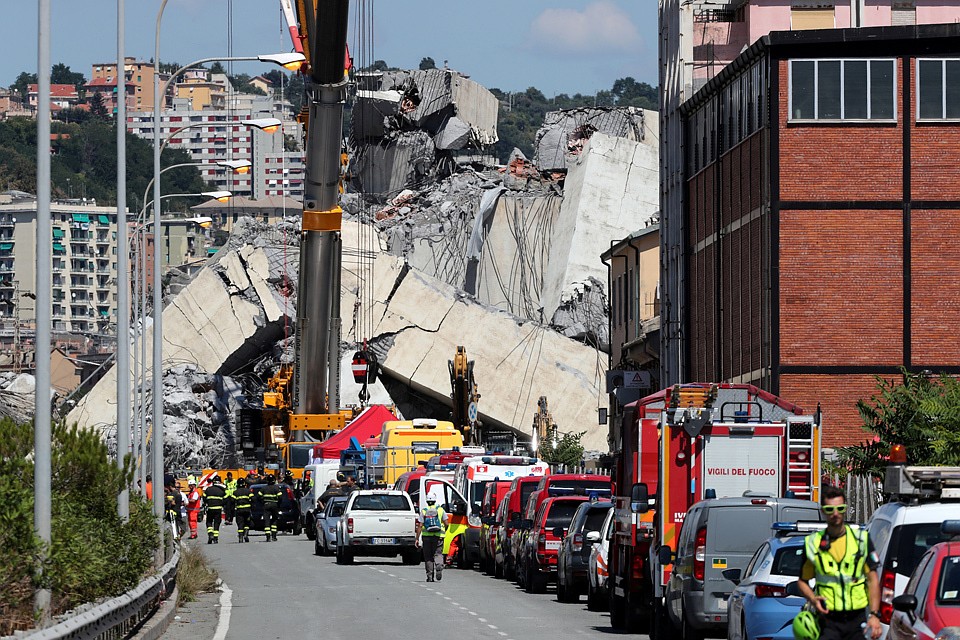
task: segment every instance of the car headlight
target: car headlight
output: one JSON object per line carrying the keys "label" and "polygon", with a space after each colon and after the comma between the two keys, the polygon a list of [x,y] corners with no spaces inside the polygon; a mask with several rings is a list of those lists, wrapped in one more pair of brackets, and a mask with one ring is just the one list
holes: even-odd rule
{"label": "car headlight", "polygon": [[960,640],[960,627],[956,626],[944,627],[936,636],[934,640]]}

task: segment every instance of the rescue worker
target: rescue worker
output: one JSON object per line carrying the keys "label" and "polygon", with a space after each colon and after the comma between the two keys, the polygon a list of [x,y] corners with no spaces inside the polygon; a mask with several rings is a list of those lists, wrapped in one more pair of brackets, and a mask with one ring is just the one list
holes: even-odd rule
{"label": "rescue worker", "polygon": [[415,528],[417,539],[417,546],[421,546],[425,565],[427,582],[441,581],[444,564],[443,547],[444,534],[448,517],[445,511],[437,504],[436,497],[428,494],[425,507],[421,508]]}
{"label": "rescue worker", "polygon": [[[882,633],[879,617],[880,594],[879,581],[876,570],[880,562],[865,529],[855,529],[845,524],[846,501],[844,492],[836,487],[827,487],[822,491],[821,508],[827,520],[827,529],[809,534],[805,539],[805,560],[798,583],[799,590],[808,602],[807,608],[812,610],[797,615],[794,621],[794,633],[798,640],[860,640],[864,637],[864,626],[869,628],[869,639],[878,640]],[[812,588],[808,581],[815,578],[817,587]]]}
{"label": "rescue worker", "polygon": [[176,488],[174,483],[166,485],[164,494],[165,512],[165,519],[170,522],[173,530],[175,539],[179,539],[182,533],[180,518],[179,500],[180,492]]}
{"label": "rescue worker", "polygon": [[238,534],[238,540],[240,543],[249,542],[249,528],[252,500],[252,493],[245,479],[241,478],[237,482],[237,486],[233,494]]}
{"label": "rescue worker", "polygon": [[191,475],[188,479],[188,489],[186,497],[186,510],[190,533],[190,539],[196,539],[199,516],[201,510],[202,494],[198,489],[195,477]]}
{"label": "rescue worker", "polygon": [[340,488],[339,483],[335,480],[330,480],[327,488],[319,497],[317,501],[317,510],[322,511],[325,509],[327,502],[331,497],[344,495],[342,490]]}
{"label": "rescue worker", "polygon": [[212,479],[212,485],[206,489],[204,497],[206,509],[206,522],[208,537],[208,544],[216,544],[219,540],[219,530],[222,518],[222,512],[224,501],[226,494],[226,490],[218,475],[214,475]]}
{"label": "rescue worker", "polygon": [[281,488],[276,482],[276,477],[272,474],[267,477],[267,486],[262,488],[260,494],[263,504],[264,531],[266,536],[266,541],[277,541],[277,522],[279,518],[279,504],[281,496]]}
{"label": "rescue worker", "polygon": [[224,484],[225,494],[223,510],[224,518],[224,523],[228,525],[232,524],[234,519],[235,505],[234,493],[239,483],[233,477],[232,472],[226,472],[226,479]]}
{"label": "rescue worker", "polygon": [[356,484],[355,476],[351,475],[347,477],[345,485],[341,485],[341,489],[344,495],[349,495],[351,492],[359,490],[360,487]]}

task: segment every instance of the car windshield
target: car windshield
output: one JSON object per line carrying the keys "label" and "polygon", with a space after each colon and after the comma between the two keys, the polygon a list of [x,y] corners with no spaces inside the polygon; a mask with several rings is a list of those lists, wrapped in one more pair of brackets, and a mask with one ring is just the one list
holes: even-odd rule
{"label": "car windshield", "polygon": [[608,511],[609,507],[594,507],[589,510],[583,529],[583,533],[588,533],[592,531],[600,532]]}
{"label": "car windshield", "polygon": [[895,530],[896,544],[893,550],[896,555],[886,560],[887,566],[894,567],[897,573],[904,576],[910,576],[927,550],[935,544],[948,540],[951,536],[941,533],[941,522],[924,523],[901,525]]}
{"label": "car windshield", "polygon": [[521,484],[520,489],[520,506],[521,510],[525,506],[530,495],[536,490],[537,486],[537,482],[527,482]]}
{"label": "car windshield", "polygon": [[289,446],[290,454],[290,459],[289,466],[292,468],[301,468],[309,464],[314,444],[296,445],[292,444],[287,446]]}
{"label": "car windshield", "polygon": [[792,577],[799,577],[805,559],[804,552],[804,547],[802,546],[790,546],[779,549],[776,553],[771,571],[771,575],[776,575]]}
{"label": "car windshield", "polygon": [[347,500],[342,498],[341,500],[336,500],[329,505],[328,512],[328,517],[337,517],[341,516],[344,510]]}
{"label": "car windshield", "polygon": [[572,489],[579,494],[579,489],[583,489],[583,495],[588,495],[591,490],[607,490],[605,494],[609,496],[609,491],[611,487],[610,481],[596,480],[561,480],[549,483],[549,487],[567,490]]}
{"label": "car windshield", "polygon": [[960,556],[950,556],[944,558],[941,570],[940,580],[937,593],[937,600],[938,604],[950,606],[960,606]]}
{"label": "car windshield", "polygon": [[401,511],[410,511],[411,507],[405,497],[400,495],[376,495],[363,495],[357,496],[352,506],[352,510],[361,511],[367,510],[372,511],[384,510]]}
{"label": "car windshield", "polygon": [[567,528],[571,521],[576,510],[582,502],[578,501],[568,501],[555,502],[551,505],[548,512],[545,525],[548,530],[560,526]]}

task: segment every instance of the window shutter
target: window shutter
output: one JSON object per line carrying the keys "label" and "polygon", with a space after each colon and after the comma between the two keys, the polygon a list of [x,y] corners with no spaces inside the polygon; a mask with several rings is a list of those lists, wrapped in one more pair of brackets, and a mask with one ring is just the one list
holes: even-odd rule
{"label": "window shutter", "polygon": [[911,25],[916,25],[916,7],[914,2],[894,2],[892,6],[892,26]]}
{"label": "window shutter", "polygon": [[791,26],[792,30],[831,29],[835,28],[835,23],[834,8],[791,8]]}

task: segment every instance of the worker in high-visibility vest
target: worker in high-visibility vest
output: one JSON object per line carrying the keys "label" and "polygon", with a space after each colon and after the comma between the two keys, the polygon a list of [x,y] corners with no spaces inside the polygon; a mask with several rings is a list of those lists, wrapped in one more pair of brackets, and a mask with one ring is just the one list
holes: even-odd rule
{"label": "worker in high-visibility vest", "polygon": [[249,542],[249,527],[253,495],[247,481],[241,477],[237,482],[237,487],[234,492],[235,510],[238,534],[238,540],[240,543]]}
{"label": "worker in high-visibility vest", "polygon": [[197,539],[197,534],[198,522],[201,509],[202,498],[202,494],[197,487],[197,482],[194,476],[190,475],[188,479],[188,489],[186,497],[186,511],[190,532],[190,539]]}
{"label": "worker in high-visibility vest", "polygon": [[426,506],[421,509],[415,528],[417,546],[421,547],[425,564],[427,582],[441,581],[444,564],[443,547],[444,534],[448,517],[444,509],[437,504],[436,497],[428,494],[425,499]]}
{"label": "worker in high-visibility vest", "polygon": [[[822,491],[821,508],[828,523],[826,529],[809,534],[805,540],[805,560],[798,583],[800,592],[808,601],[808,609],[795,617],[793,625],[795,637],[800,640],[861,640],[864,636],[864,627],[868,628],[870,638],[878,640],[883,633],[879,618],[880,594],[879,581],[876,570],[879,565],[879,559],[865,529],[855,529],[844,523],[847,507],[844,492],[836,487],[827,487]],[[810,586],[809,580],[816,578],[816,588]]]}
{"label": "worker in high-visibility vest", "polygon": [[234,492],[236,491],[238,483],[233,477],[232,472],[227,472],[225,478],[224,484],[226,495],[225,495],[223,512],[225,524],[229,525],[233,523],[235,508],[235,503]]}

